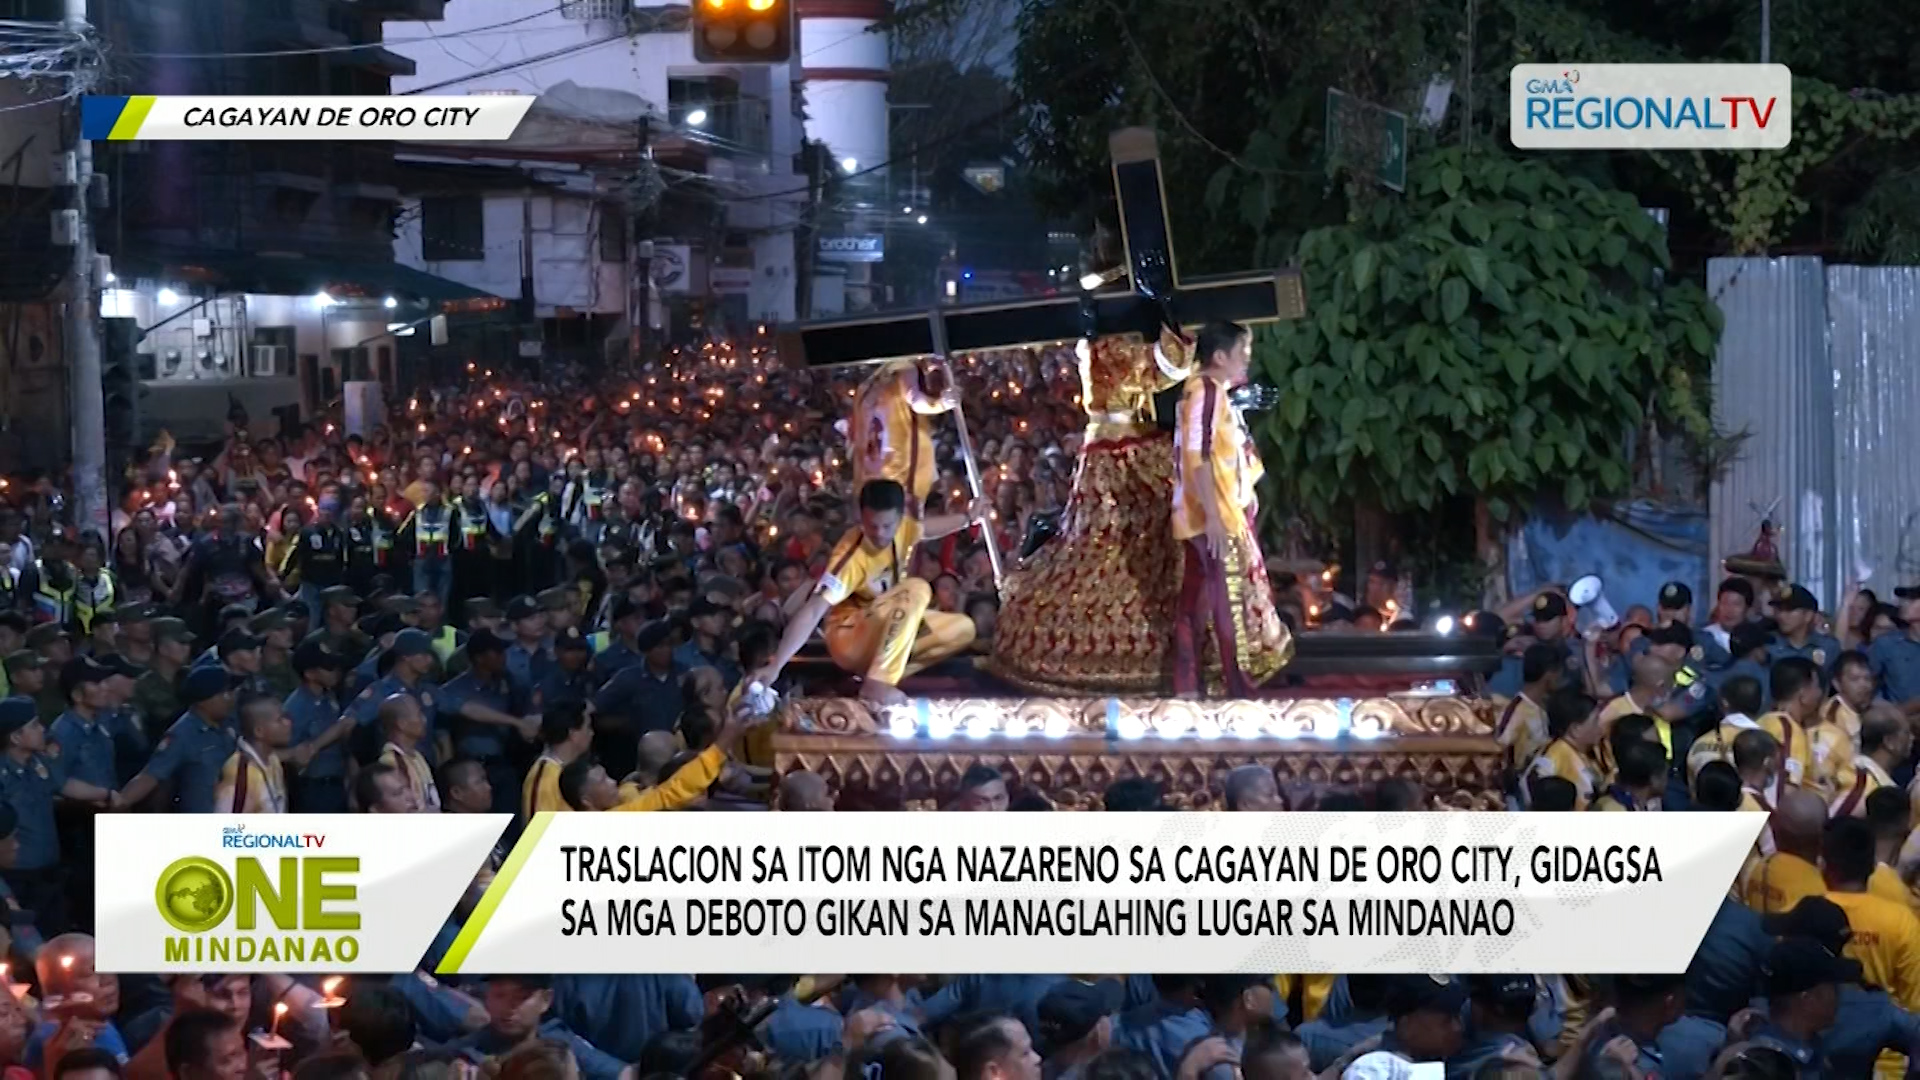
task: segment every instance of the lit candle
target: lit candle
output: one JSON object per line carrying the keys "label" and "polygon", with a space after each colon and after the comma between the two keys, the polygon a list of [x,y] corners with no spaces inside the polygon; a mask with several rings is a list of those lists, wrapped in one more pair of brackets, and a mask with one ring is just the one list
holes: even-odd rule
{"label": "lit candle", "polygon": [[275,1003],[273,1010],[273,1019],[269,1034],[274,1037],[278,1037],[278,1029],[282,1020],[289,1010],[289,1006],[285,1001]]}

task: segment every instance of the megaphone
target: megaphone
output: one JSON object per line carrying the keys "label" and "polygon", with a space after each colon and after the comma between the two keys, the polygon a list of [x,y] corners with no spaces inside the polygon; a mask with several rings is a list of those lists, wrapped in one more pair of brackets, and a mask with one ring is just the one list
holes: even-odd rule
{"label": "megaphone", "polygon": [[1574,581],[1568,591],[1568,598],[1578,611],[1578,618],[1582,631],[1595,630],[1610,630],[1619,624],[1619,617],[1605,598],[1602,579],[1598,575],[1589,574]]}

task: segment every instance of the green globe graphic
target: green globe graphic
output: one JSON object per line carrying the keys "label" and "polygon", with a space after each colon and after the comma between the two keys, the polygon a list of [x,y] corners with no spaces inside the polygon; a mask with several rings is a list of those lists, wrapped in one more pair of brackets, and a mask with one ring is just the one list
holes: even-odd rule
{"label": "green globe graphic", "polygon": [[188,933],[200,933],[213,929],[225,920],[233,904],[233,887],[227,872],[211,860],[200,857],[187,857],[172,863],[161,873],[156,889],[156,903],[163,918],[176,929]]}

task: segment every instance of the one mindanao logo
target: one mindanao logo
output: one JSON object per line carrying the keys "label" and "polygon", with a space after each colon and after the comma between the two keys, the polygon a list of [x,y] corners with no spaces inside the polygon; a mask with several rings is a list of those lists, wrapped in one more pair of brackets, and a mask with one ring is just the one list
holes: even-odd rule
{"label": "one mindanao logo", "polygon": [[[358,958],[361,915],[355,907],[360,859],[351,856],[298,854],[273,856],[247,855],[235,857],[231,865],[203,855],[183,856],[164,867],[155,884],[155,901],[159,914],[176,933],[165,937],[163,958],[166,965],[220,963],[351,963]],[[221,848],[310,851],[324,848],[325,835],[284,833],[247,833],[243,825],[224,829]]]}
{"label": "one mindanao logo", "polygon": [[1792,121],[1792,76],[1785,65],[1524,64],[1513,67],[1510,84],[1510,138],[1521,149],[1780,149],[1790,144]]}

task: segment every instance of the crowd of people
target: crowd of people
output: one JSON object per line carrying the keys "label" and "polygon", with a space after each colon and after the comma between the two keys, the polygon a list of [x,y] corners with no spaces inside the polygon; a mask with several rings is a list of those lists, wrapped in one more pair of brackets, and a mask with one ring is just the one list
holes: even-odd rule
{"label": "crowd of people", "polygon": [[[469,1075],[476,1067],[515,1080],[760,1076],[813,1080],[1299,1080],[1311,1076],[1395,1080],[1428,1063],[1455,1077],[1848,1077],[1920,1063],[1920,920],[1915,916],[1911,723],[1920,703],[1920,591],[1850,597],[1828,629],[1806,589],[1730,577],[1703,621],[1677,582],[1606,633],[1580,633],[1565,593],[1551,589],[1465,621],[1503,643],[1501,737],[1515,811],[1763,811],[1769,826],[1683,976],[1285,974],[1254,976],[501,976],[439,980],[430,975],[503,858],[498,850],[417,970],[379,978],[109,975],[93,965],[92,817],[99,812],[441,812],[833,810],[835,794],[822,776],[753,766],[757,711],[745,689],[808,599],[851,515],[843,415],[862,373],[784,370],[763,342],[690,351],[642,372],[535,379],[485,371],[393,404],[386,420],[352,431],[339,413],[263,438],[236,412],[224,443],[197,452],[162,439],[134,464],[108,536],[74,530],[53,478],[17,483],[1,520],[0,880],[13,993],[0,997],[0,1064],[23,1078],[232,1080],[288,1072],[312,1080]],[[1072,349],[965,357],[955,367],[988,485],[988,527],[1008,552],[1067,497],[1083,418]],[[919,546],[907,572],[930,583],[934,609],[973,621],[977,649],[991,641],[998,601],[979,527]],[[1405,778],[1360,791],[1284,792],[1255,764],[1222,778],[1228,810],[1426,809],[1425,792]],[[1381,567],[1337,606],[1278,582],[1283,617],[1372,631],[1410,605],[1392,568]],[[986,766],[965,774],[953,811],[1049,810],[1047,800]],[[972,505],[949,427],[942,426],[932,511]],[[1158,810],[1155,786],[1129,777],[1106,792],[1107,810]]]}

